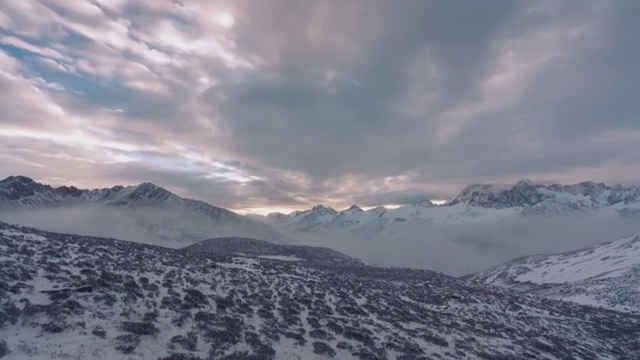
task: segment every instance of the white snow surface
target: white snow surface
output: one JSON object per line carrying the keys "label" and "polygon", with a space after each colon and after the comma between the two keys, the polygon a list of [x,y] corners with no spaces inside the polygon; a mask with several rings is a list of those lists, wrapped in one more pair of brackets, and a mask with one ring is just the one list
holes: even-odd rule
{"label": "white snow surface", "polygon": [[[580,280],[604,278],[620,276],[631,268],[640,265],[640,236],[635,236],[595,246],[587,249],[564,254],[544,256],[540,259],[532,258],[528,261],[523,261],[511,267],[508,271],[514,274],[513,280],[520,282],[529,282],[537,284],[562,283],[580,281]],[[524,268],[530,269],[528,272]]]}
{"label": "white snow surface", "polygon": [[[479,273],[471,277],[472,280],[487,284],[524,289],[529,292],[538,292],[550,297],[578,302],[583,304],[601,306],[629,312],[640,312],[640,235],[637,235],[575,251],[553,255],[541,255],[524,257]],[[547,286],[541,287],[529,286],[528,284]]]}

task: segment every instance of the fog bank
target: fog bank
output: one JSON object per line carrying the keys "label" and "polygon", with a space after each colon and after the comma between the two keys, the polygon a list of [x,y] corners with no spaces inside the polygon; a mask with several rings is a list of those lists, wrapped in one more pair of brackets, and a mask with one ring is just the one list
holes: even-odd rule
{"label": "fog bank", "polygon": [[[627,218],[599,215],[585,218],[553,218],[527,217],[501,221],[467,224],[446,225],[423,222],[405,222],[373,232],[367,231],[367,237],[355,232],[333,236],[294,232],[284,232],[286,236],[302,244],[329,247],[372,264],[372,265],[410,267],[434,270],[455,276],[478,272],[521,256],[562,252],[574,250],[640,233],[640,223],[637,218]],[[156,209],[134,209],[122,208],[114,209],[93,205],[81,205],[75,207],[0,211],[0,221],[57,232],[114,238],[175,248],[183,247],[205,239],[226,236],[243,236],[244,229],[232,225],[218,226],[209,219],[190,216],[182,216],[173,212]]]}

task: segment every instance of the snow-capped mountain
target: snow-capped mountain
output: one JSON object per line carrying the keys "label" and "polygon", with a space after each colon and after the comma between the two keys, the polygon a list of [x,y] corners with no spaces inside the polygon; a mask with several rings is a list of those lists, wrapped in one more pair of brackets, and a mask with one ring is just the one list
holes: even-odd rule
{"label": "snow-capped mountain", "polygon": [[[182,198],[161,187],[148,182],[133,186],[116,186],[111,188],[87,190],[64,186],[55,188],[38,183],[29,178],[21,176],[12,176],[0,181],[0,219],[27,225],[39,225],[40,218],[59,219],[56,223],[49,220],[46,227],[54,230],[114,237],[141,238],[148,242],[157,242],[169,246],[181,246],[211,237],[232,236],[241,236],[273,241],[288,241],[284,236],[268,225],[239,215],[225,209],[213,206],[205,202]],[[65,223],[65,211],[71,211],[75,218],[71,224]],[[80,227],[82,222],[98,224],[89,230]]]}
{"label": "snow-capped mountain", "polygon": [[640,318],[634,315],[524,295],[509,289],[493,288],[424,270],[370,267],[330,252],[295,249],[284,250],[268,244],[237,239],[210,240],[192,249],[172,249],[117,240],[52,233],[0,223],[0,354],[3,360],[24,359],[162,359],[166,360],[233,359],[470,359],[542,359],[581,358],[634,359],[639,358]]}
{"label": "snow-capped mountain", "polygon": [[575,251],[554,255],[541,255],[524,257],[471,276],[470,280],[486,284],[507,287],[556,299],[568,300],[588,305],[595,305],[628,312],[640,313],[640,235],[637,235]]}
{"label": "snow-capped mountain", "polygon": [[[464,189],[450,204],[464,203],[474,206],[486,208],[497,208],[519,207],[524,208],[526,212],[541,214],[547,214],[543,209],[551,209],[550,214],[555,214],[558,210],[567,211],[586,211],[623,204],[627,205],[640,203],[640,188],[635,187],[629,188],[618,187],[614,188],[609,187],[602,183],[586,182],[573,185],[561,185],[557,184],[547,185],[537,184],[529,180],[522,180],[509,189],[502,186],[486,184],[482,185],[472,185]],[[527,208],[538,208],[529,212]]]}
{"label": "snow-capped mountain", "polygon": [[313,207],[312,209],[304,211],[296,211],[291,213],[285,217],[281,217],[282,214],[274,213],[267,215],[267,220],[271,220],[275,218],[277,223],[283,224],[296,223],[299,230],[303,231],[307,231],[318,225],[329,221],[339,214],[337,211],[330,207],[326,207],[320,204]]}
{"label": "snow-capped mountain", "polygon": [[436,206],[426,197],[415,204],[402,206],[396,209],[386,209],[382,207],[364,211],[356,205],[340,212],[319,205],[310,210],[294,212],[288,215],[273,213],[265,217],[255,217],[265,222],[296,231],[307,231],[321,233],[342,232],[346,229],[354,230],[373,221],[380,222],[380,216],[388,223],[407,222],[447,223],[497,221],[524,215],[556,216],[561,215],[580,215],[598,213],[621,216],[640,214],[640,188],[611,188],[601,183],[585,182],[574,185],[547,185],[537,184],[529,180],[522,180],[511,187],[488,184],[474,185],[468,186],[450,202],[442,206]]}

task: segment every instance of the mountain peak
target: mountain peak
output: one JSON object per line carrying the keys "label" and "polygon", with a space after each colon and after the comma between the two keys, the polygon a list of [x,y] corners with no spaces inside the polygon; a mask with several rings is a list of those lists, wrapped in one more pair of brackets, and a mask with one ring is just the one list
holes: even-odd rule
{"label": "mountain peak", "polygon": [[369,210],[371,212],[376,214],[380,214],[380,215],[386,212],[388,210],[383,206],[378,206],[374,208]]}
{"label": "mountain peak", "polygon": [[0,182],[0,199],[12,201],[35,195],[36,193],[40,193],[51,189],[51,187],[37,183],[31,178],[23,176],[10,176]]}
{"label": "mountain peak", "polygon": [[360,207],[355,204],[353,204],[347,209],[343,211],[348,212],[361,212],[363,211]]}
{"label": "mountain peak", "polygon": [[464,188],[460,194],[451,202],[451,206],[461,202],[474,206],[485,207],[495,207],[494,203],[498,195],[501,191],[494,185],[488,184],[473,184]]}
{"label": "mountain peak", "polygon": [[293,211],[286,215],[289,217],[295,217],[300,215],[305,214],[309,212],[309,210],[297,210]]}
{"label": "mountain peak", "polygon": [[0,186],[6,186],[18,183],[25,185],[33,185],[37,184],[34,180],[28,177],[19,175],[17,176],[10,176],[1,181],[0,182]]}
{"label": "mountain peak", "polygon": [[129,201],[149,200],[158,201],[162,201],[172,197],[177,197],[177,196],[165,189],[149,182],[144,182],[138,185],[128,187],[118,191],[119,195],[118,203],[126,203]]}
{"label": "mountain peak", "polygon": [[431,207],[435,206],[431,200],[427,197],[425,196],[418,200],[415,205],[420,206],[427,207]]}
{"label": "mountain peak", "polygon": [[514,186],[515,188],[519,187],[523,187],[525,186],[530,187],[534,187],[538,185],[534,182],[528,179],[520,179]]}
{"label": "mountain peak", "polygon": [[162,188],[150,182],[144,182],[136,186],[138,189],[151,190],[160,189]]}
{"label": "mountain peak", "polygon": [[337,213],[335,212],[337,211],[330,207],[326,207],[321,204],[318,204],[311,209],[312,212],[329,213]]}
{"label": "mountain peak", "polygon": [[326,207],[324,205],[320,204],[316,205],[311,209],[314,210],[319,210],[326,209]]}

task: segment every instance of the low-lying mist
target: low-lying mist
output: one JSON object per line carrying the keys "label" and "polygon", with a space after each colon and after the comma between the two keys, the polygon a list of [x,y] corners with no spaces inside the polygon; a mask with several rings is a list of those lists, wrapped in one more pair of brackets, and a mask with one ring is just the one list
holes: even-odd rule
{"label": "low-lying mist", "polygon": [[[161,229],[166,215],[162,211],[147,209],[143,212],[130,209],[113,209],[92,205],[79,205],[74,207],[19,210],[4,211],[0,213],[0,221],[26,226],[34,227],[42,230],[90,236],[106,237],[171,247],[181,247],[182,243],[162,236],[162,232],[157,230]],[[149,227],[158,224],[156,231]],[[156,219],[150,224],[148,219]]]}
{"label": "low-lying mist", "polygon": [[355,239],[348,236],[332,237],[317,235],[297,236],[293,234],[287,234],[309,245],[328,246],[349,255],[360,258],[374,265],[414,267],[438,271],[455,276],[459,276],[478,272],[522,256],[541,254],[549,254],[570,251],[640,233],[640,222],[633,218],[594,217],[578,219],[574,218],[537,218],[532,217],[514,219],[509,221],[451,225],[416,223],[405,224],[391,229],[387,229],[367,239]]}
{"label": "low-lying mist", "polygon": [[0,221],[32,227],[47,231],[113,238],[174,248],[184,247],[202,240],[211,238],[236,235],[241,236],[250,236],[241,224],[218,224],[204,216],[198,216],[193,214],[185,215],[173,211],[154,208],[110,208],[94,204],[84,205],[4,211],[0,212]]}
{"label": "low-lying mist", "polygon": [[[443,225],[422,222],[404,223],[371,232],[367,239],[357,233],[330,236],[293,232],[284,233],[288,237],[302,244],[332,248],[375,265],[423,268],[437,271],[456,276],[477,272],[522,256],[570,251],[640,233],[640,223],[637,218],[624,218],[599,216],[584,218],[546,218],[532,217],[476,224]],[[241,227],[219,226],[209,219],[177,215],[173,212],[156,209],[107,208],[95,205],[79,205],[72,207],[2,211],[0,215],[0,221],[57,232],[114,238],[175,248],[183,247],[205,239],[224,236],[248,236]]]}

